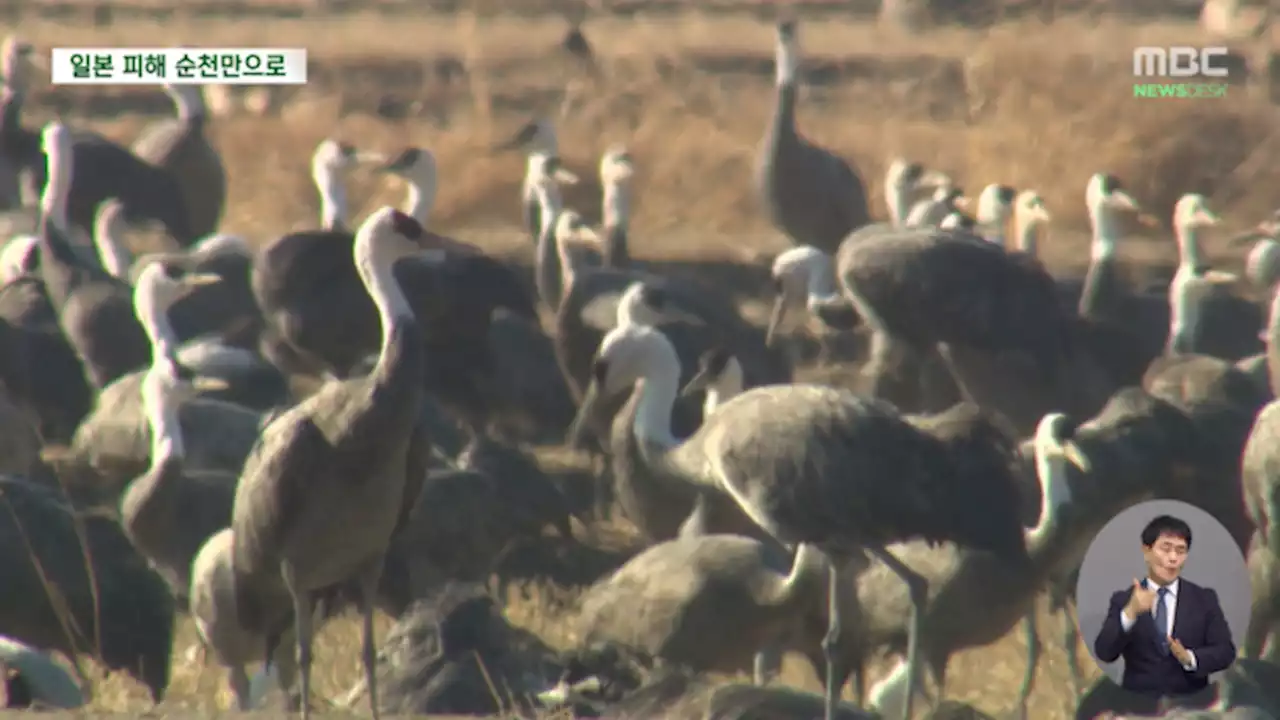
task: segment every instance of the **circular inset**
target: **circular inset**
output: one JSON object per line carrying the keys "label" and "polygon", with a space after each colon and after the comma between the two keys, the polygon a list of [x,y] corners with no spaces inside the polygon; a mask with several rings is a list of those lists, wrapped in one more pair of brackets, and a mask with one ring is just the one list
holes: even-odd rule
{"label": "circular inset", "polygon": [[[1117,616],[1132,592],[1135,580],[1146,582],[1149,556],[1157,568],[1157,574],[1167,581],[1180,556],[1182,563],[1173,595],[1173,636],[1196,656],[1197,667],[1208,665],[1220,671],[1229,666],[1241,644],[1251,613],[1251,587],[1245,559],[1227,529],[1208,513],[1191,504],[1173,500],[1152,500],[1132,506],[1112,518],[1093,539],[1080,570],[1076,591],[1077,611],[1081,636],[1099,667],[1116,683],[1147,695],[1162,677],[1176,685],[1181,664],[1168,662],[1172,654],[1167,641],[1158,637],[1155,609],[1135,616],[1127,631],[1117,620],[1106,623],[1115,603]],[[1212,595],[1204,590],[1213,590],[1234,647],[1228,659],[1217,644],[1195,653],[1198,644],[1206,643],[1206,626],[1210,624]],[[1180,543],[1179,532],[1163,520],[1153,526],[1160,531],[1152,552],[1144,552],[1143,533],[1160,517],[1183,522],[1190,528],[1191,544]],[[1125,657],[1142,664],[1125,683]],[[1099,657],[1099,642],[1109,654],[1120,655],[1108,663]],[[1167,603],[1163,618],[1167,628],[1169,611]],[[1188,592],[1183,583],[1199,587]],[[1108,623],[1106,638],[1098,637]],[[1198,683],[1204,674],[1188,682]]]}

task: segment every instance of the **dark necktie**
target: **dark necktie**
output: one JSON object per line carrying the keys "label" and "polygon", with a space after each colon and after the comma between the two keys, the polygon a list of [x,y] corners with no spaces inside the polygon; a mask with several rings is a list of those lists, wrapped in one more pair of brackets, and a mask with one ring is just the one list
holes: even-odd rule
{"label": "dark necktie", "polygon": [[1159,646],[1163,652],[1168,652],[1169,648],[1168,637],[1168,613],[1165,598],[1169,591],[1166,587],[1159,587],[1157,594],[1154,617],[1158,633],[1158,642]]}

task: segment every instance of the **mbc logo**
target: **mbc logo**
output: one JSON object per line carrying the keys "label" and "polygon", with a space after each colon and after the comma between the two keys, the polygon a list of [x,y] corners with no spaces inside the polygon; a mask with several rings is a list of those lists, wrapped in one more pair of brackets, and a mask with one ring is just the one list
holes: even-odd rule
{"label": "mbc logo", "polygon": [[1228,50],[1224,47],[1213,47],[1199,48],[1183,46],[1167,47],[1136,47],[1133,52],[1133,71],[1135,77],[1172,77],[1176,78],[1205,77],[1223,78],[1229,74],[1226,65]]}

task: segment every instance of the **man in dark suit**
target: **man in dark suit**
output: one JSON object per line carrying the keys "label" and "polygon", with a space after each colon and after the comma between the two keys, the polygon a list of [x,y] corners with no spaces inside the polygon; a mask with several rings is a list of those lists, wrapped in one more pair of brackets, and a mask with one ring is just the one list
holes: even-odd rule
{"label": "man in dark suit", "polygon": [[1094,644],[1096,656],[1103,662],[1112,662],[1121,657],[1126,661],[1122,685],[1126,690],[1154,697],[1197,693],[1208,685],[1208,675],[1229,668],[1236,654],[1230,631],[1214,590],[1196,585],[1179,576],[1191,546],[1191,528],[1181,519],[1165,515],[1153,519],[1142,532],[1141,541],[1147,568],[1147,577],[1112,595],[1107,616]]}

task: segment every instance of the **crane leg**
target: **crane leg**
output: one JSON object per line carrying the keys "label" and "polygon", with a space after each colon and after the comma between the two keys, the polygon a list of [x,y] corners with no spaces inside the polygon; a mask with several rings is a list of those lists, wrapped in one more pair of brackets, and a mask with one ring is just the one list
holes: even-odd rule
{"label": "crane leg", "polygon": [[[270,667],[264,667],[260,674],[273,675],[277,687],[281,692],[286,712],[297,712],[300,705],[299,690],[296,686],[298,677],[296,651],[297,643],[294,631],[286,631],[272,654]],[[267,692],[265,687],[255,693],[259,697]],[[264,683],[273,678],[263,678]],[[255,703],[254,707],[258,707],[261,703]]]}
{"label": "crane leg", "polygon": [[302,720],[310,720],[310,695],[312,662],[313,620],[310,599],[305,589],[301,587],[295,570],[291,562],[285,561],[281,567],[282,578],[293,600],[297,639],[297,662],[300,675],[300,707]]}
{"label": "crane leg", "polygon": [[825,702],[824,707],[824,720],[834,720],[842,688],[838,685],[837,664],[841,655],[841,641],[843,633],[839,587],[845,582],[852,582],[853,578],[847,577],[847,562],[838,557],[829,557],[828,616],[828,630],[822,642],[822,648],[826,663]]}
{"label": "crane leg", "polygon": [[608,521],[613,515],[614,500],[610,458],[604,451],[594,447],[591,451],[591,466],[594,477],[593,490],[593,499],[595,518],[600,521]]}
{"label": "crane leg", "polygon": [[380,579],[383,566],[383,558],[380,554],[360,575],[361,589],[360,603],[363,622],[362,657],[372,716],[374,720],[379,720],[379,701],[376,676],[376,651],[374,631],[374,615],[377,589]]}
{"label": "crane leg", "polygon": [[236,698],[238,711],[244,712],[252,709],[252,697],[250,680],[243,664],[234,664],[228,668],[229,682]]}
{"label": "crane leg", "polygon": [[1027,716],[1027,707],[1029,698],[1034,688],[1042,647],[1039,636],[1035,608],[1033,607],[1023,619],[1023,626],[1026,644],[1026,662],[1022,684],[1019,691],[1018,702],[1018,717],[1024,720]]}
{"label": "crane leg", "polygon": [[[892,572],[900,577],[907,585],[912,606],[909,624],[909,635],[905,668],[901,674],[902,693],[901,712],[902,720],[911,720],[913,700],[918,683],[920,632],[922,620],[928,601],[928,585],[927,580],[903,563],[886,548],[867,548],[870,553],[882,561]],[[871,704],[876,705],[874,697]]]}
{"label": "crane leg", "polygon": [[835,717],[843,689],[853,669],[859,673],[857,690],[861,695],[862,685],[862,659],[855,656],[848,637],[843,631],[844,621],[843,614],[846,603],[840,599],[854,586],[855,577],[866,567],[866,558],[860,555],[856,558],[834,553],[827,553],[829,568],[828,603],[828,630],[822,641],[822,650],[826,666],[825,689],[825,719],[830,720]]}
{"label": "crane leg", "polygon": [[1077,624],[1072,616],[1074,609],[1069,604],[1059,609],[1062,624],[1063,642],[1073,686],[1073,700],[1079,698],[1083,691],[1084,680],[1080,669],[1078,649],[1079,637]]}
{"label": "crane leg", "polygon": [[760,686],[765,686],[775,678],[780,670],[781,656],[777,647],[770,645],[756,653],[753,659],[753,684]]}

